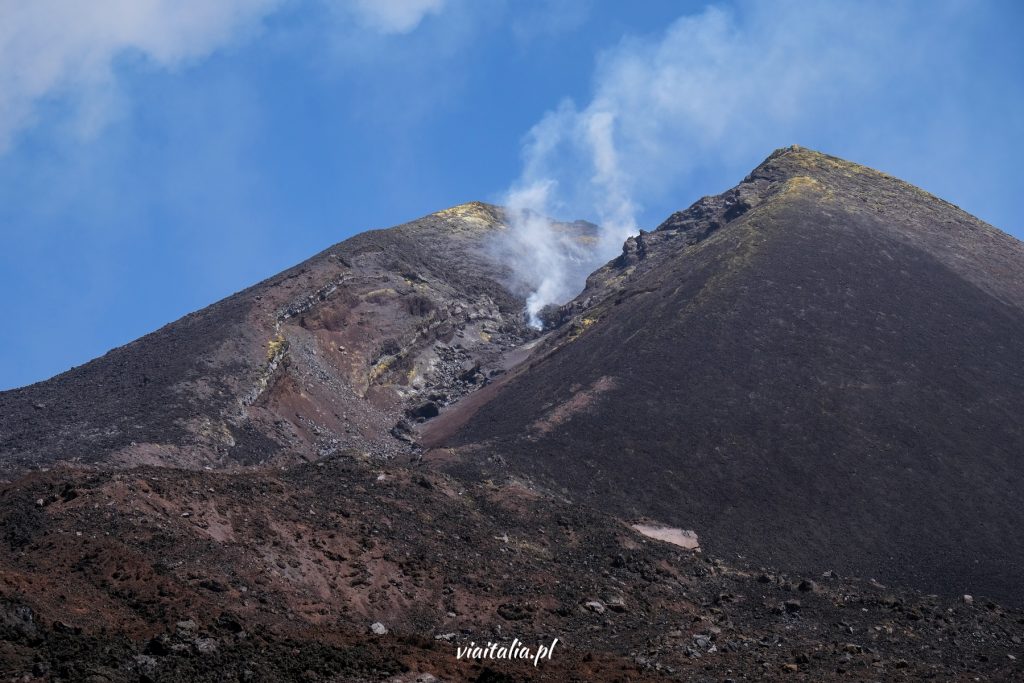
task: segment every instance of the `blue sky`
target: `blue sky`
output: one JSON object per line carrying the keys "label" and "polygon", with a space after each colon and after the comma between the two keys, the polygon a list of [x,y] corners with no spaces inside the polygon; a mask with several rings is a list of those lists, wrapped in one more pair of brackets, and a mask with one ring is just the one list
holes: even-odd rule
{"label": "blue sky", "polygon": [[190,0],[0,1],[0,285],[5,293],[6,325],[0,340],[0,389],[29,384],[70,368],[281,270],[360,230],[390,226],[467,200],[513,201],[566,218],[587,218],[612,226],[611,241],[634,227],[652,228],[669,213],[735,184],[773,149],[796,142],[869,165],[911,181],[1018,237],[1024,236],[1020,167],[1024,141],[1024,4],[1013,2],[800,3],[405,0],[223,0],[217,4]]}

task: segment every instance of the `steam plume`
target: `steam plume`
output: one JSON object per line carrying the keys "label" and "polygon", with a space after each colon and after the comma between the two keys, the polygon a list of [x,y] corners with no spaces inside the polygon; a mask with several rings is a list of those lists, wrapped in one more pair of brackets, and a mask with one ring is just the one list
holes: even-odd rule
{"label": "steam plume", "polygon": [[[524,171],[520,179],[505,195],[504,202],[508,209],[511,227],[497,246],[499,257],[513,266],[517,286],[527,292],[527,313],[531,325],[541,327],[539,312],[548,304],[565,302],[578,292],[587,274],[616,254],[627,237],[636,232],[635,208],[627,178],[620,168],[615,142],[615,114],[600,108],[580,112],[567,100],[556,111],[548,113],[529,133],[524,155]],[[569,226],[552,221],[550,217],[580,206],[587,206],[596,211],[599,223],[596,237],[584,236]],[[586,177],[580,178],[577,169],[588,169]],[[561,185],[556,178],[568,179],[568,184]]]}
{"label": "steam plume", "polygon": [[[591,99],[583,108],[568,100],[542,117],[525,138],[522,173],[503,198],[511,211],[511,228],[498,246],[522,290],[528,294],[528,312],[534,324],[543,305],[565,302],[582,288],[586,274],[618,253],[624,239],[636,231],[641,202],[669,202],[672,209],[697,197],[678,197],[680,183],[697,170],[723,166],[747,168],[774,148],[794,143],[816,144],[808,131],[826,129],[830,121],[851,121],[851,105],[889,106],[877,100],[881,93],[898,93],[900,80],[927,76],[927,50],[950,40],[945,34],[962,8],[956,3],[933,3],[926,14],[900,4],[865,2],[815,4],[784,2],[739,2],[736,12],[712,6],[698,14],[680,17],[659,36],[625,39],[598,59]],[[600,225],[597,239],[588,245],[572,239],[546,216],[595,219]],[[844,127],[845,137],[878,135],[876,131],[852,131]]]}

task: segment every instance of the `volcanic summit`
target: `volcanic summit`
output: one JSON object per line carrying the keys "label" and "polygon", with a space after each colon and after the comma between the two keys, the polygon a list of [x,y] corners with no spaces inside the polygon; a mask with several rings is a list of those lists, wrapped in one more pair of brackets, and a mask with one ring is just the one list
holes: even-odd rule
{"label": "volcanic summit", "polygon": [[[1024,244],[927,192],[872,169],[796,146],[776,151],[731,190],[699,201],[627,241],[621,254],[591,274],[581,294],[546,314],[543,331],[527,325],[524,290],[488,245],[513,228],[503,207],[471,202],[392,228],[361,233],[282,273],[49,381],[0,394],[0,658],[5,673],[54,680],[432,680],[712,680],[801,675],[807,679],[1024,676],[1016,657],[1024,632],[1024,504]],[[533,642],[559,638],[563,652],[545,665],[456,659],[455,645],[507,637]],[[598,228],[580,220],[555,226],[585,244]]]}

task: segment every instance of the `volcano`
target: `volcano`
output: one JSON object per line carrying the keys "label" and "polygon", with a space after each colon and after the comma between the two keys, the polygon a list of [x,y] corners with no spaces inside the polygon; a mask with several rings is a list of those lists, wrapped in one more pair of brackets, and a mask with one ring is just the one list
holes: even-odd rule
{"label": "volcano", "polygon": [[[543,331],[527,325],[524,290],[492,246],[512,229],[505,209],[474,201],[394,228],[364,232],[268,280],[48,381],[0,394],[0,657],[5,672],[45,680],[679,680],[763,677],[1018,676],[1024,624],[1024,504],[1024,244],[926,192],[878,171],[796,146],[776,151],[731,191],[701,200],[626,242],[620,255],[591,274],[579,296],[545,315]],[[546,663],[457,658],[456,646],[510,639],[562,644]],[[599,228],[579,220],[553,227],[586,245]]]}
{"label": "volcano", "polygon": [[952,594],[970,586],[1019,604],[1024,545],[1012,540],[1024,521],[1019,501],[1024,485],[1024,250],[1021,243],[910,185],[857,165],[798,148],[774,154],[733,190],[698,203],[630,242],[622,256],[590,277],[586,290],[568,306],[568,322],[483,406],[453,434],[434,441],[466,451],[470,463],[481,447],[502,453],[510,468],[621,514],[650,516],[697,531],[709,551],[809,571],[824,563],[846,572]]}

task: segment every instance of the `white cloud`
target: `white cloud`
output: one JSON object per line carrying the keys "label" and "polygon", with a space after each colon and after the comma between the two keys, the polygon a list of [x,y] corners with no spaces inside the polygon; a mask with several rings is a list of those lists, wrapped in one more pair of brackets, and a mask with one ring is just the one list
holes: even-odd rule
{"label": "white cloud", "polygon": [[[35,123],[41,103],[55,101],[72,106],[71,125],[87,136],[108,123],[121,96],[114,72],[119,59],[137,57],[159,69],[175,69],[199,60],[258,31],[262,21],[286,2],[277,0],[0,0],[0,154],[8,148],[15,134]],[[440,12],[447,0],[350,0],[344,5],[325,3],[330,10],[345,13],[348,25],[368,33],[388,35],[410,33],[429,15]]]}
{"label": "white cloud", "polygon": [[[546,114],[525,139],[523,172],[505,196],[516,216],[530,216],[529,225],[514,224],[503,250],[522,258],[510,260],[522,286],[531,291],[531,314],[547,303],[562,303],[580,290],[587,272],[615,255],[627,234],[636,229],[638,208],[713,159],[748,158],[751,153],[765,155],[773,148],[794,143],[809,124],[827,127],[832,119],[849,120],[848,109],[899,79],[921,73],[933,26],[951,26],[956,4],[929,3],[926,10],[906,4],[858,3],[747,2],[734,12],[712,6],[698,14],[678,18],[661,35],[626,39],[599,58],[590,101],[581,107],[568,100]],[[574,250],[558,257],[564,238],[521,209],[548,215],[596,217],[602,226],[602,240],[589,254]],[[534,253],[543,256],[544,267],[532,262]],[[545,187],[543,194],[526,190]]]}
{"label": "white cloud", "polygon": [[0,152],[4,151],[17,131],[31,124],[41,99],[69,96],[76,107],[79,126],[88,130],[101,126],[109,112],[109,103],[117,97],[113,71],[115,60],[124,55],[137,54],[160,68],[173,68],[207,55],[253,27],[278,4],[278,0],[96,0],[85,2],[76,0],[0,0]]}
{"label": "white cloud", "polygon": [[351,8],[362,25],[385,34],[403,34],[414,30],[426,16],[440,13],[447,0],[354,0]]}

